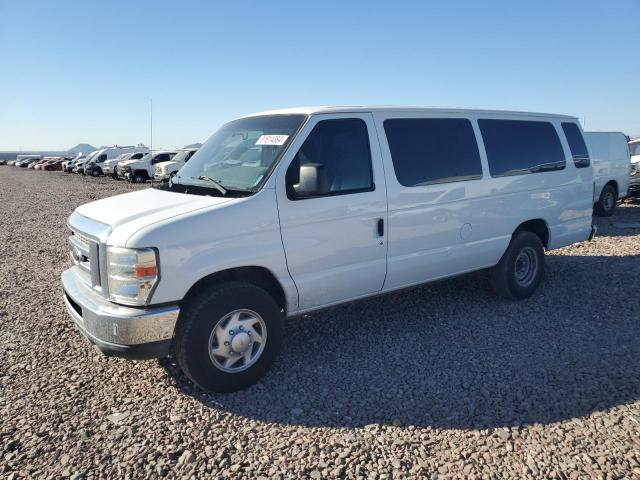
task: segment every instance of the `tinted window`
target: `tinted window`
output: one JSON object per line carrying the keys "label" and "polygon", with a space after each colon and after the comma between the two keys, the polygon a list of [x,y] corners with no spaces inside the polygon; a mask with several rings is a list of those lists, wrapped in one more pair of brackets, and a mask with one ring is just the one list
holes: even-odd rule
{"label": "tinted window", "polygon": [[564,169],[566,164],[564,153],[557,133],[553,125],[549,122],[535,121],[493,120],[478,120],[488,158],[490,172],[492,177],[525,174]]}
{"label": "tinted window", "polygon": [[471,123],[468,119],[389,119],[384,121],[384,127],[388,142],[397,179],[403,186],[414,186],[482,178],[482,168],[477,144]]}
{"label": "tinted window", "polygon": [[319,196],[365,191],[373,189],[371,158],[367,127],[364,121],[360,119],[337,119],[318,122],[296,155],[289,168],[286,175],[289,198],[296,199],[294,185],[298,183],[300,166],[308,164],[317,164],[318,170],[320,191]]}
{"label": "tinted window", "polygon": [[146,154],[142,153],[136,153],[131,156],[131,159],[140,159]]}
{"label": "tinted window", "polygon": [[568,142],[574,163],[577,168],[582,168],[590,166],[590,160],[587,148],[583,136],[578,127],[575,123],[562,123],[562,128]]}
{"label": "tinted window", "polygon": [[169,154],[159,154],[152,160],[152,164],[154,164],[162,162],[169,161],[171,157]]}
{"label": "tinted window", "polygon": [[101,154],[97,160],[97,162],[103,162],[107,159],[107,155],[105,154]]}

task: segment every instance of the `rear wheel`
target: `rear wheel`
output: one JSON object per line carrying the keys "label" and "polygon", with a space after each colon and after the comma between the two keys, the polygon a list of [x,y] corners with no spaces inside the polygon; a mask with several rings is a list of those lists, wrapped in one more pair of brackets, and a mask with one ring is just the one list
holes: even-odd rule
{"label": "rear wheel", "polygon": [[497,265],[491,271],[491,282],[497,294],[508,299],[523,299],[532,295],[539,285],[544,273],[544,250],[541,240],[536,234],[526,231],[519,231],[514,234],[507,250]]}
{"label": "rear wheel", "polygon": [[594,208],[595,214],[599,216],[611,216],[614,212],[616,206],[617,198],[617,191],[613,185],[608,184],[604,186],[599,199]]}
{"label": "rear wheel", "polygon": [[282,334],[282,312],[270,294],[260,288],[244,282],[230,282],[214,286],[188,301],[181,313],[173,345],[173,352],[178,363],[185,374],[203,390],[213,392],[231,392],[248,387],[264,375],[279,352]]}
{"label": "rear wheel", "polygon": [[98,167],[93,169],[92,168],[91,175],[94,177],[99,177],[102,173],[101,169]]}

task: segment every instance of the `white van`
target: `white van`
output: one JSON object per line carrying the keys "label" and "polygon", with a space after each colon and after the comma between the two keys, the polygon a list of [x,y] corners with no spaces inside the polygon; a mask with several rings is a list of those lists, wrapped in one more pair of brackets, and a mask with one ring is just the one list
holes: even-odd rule
{"label": "white van", "polygon": [[640,137],[632,140],[628,143],[630,154],[630,176],[629,193],[635,196],[640,195]]}
{"label": "white van", "polygon": [[111,174],[112,172],[109,168],[105,173],[103,166],[109,161],[111,165],[120,155],[127,153],[136,154],[136,153],[144,155],[150,151],[147,147],[121,146],[116,146],[112,147],[109,147],[99,150],[92,161],[86,164],[84,174],[95,176],[100,176],[104,174]]}
{"label": "white van", "polygon": [[626,134],[619,132],[584,132],[588,144],[593,170],[595,188],[594,193],[594,213],[600,216],[609,216],[613,214],[618,200],[628,196],[630,159]]}
{"label": "white van", "polygon": [[71,256],[75,265],[63,273],[64,300],[68,311],[83,334],[106,354],[135,358],[164,357],[171,351],[185,374],[207,391],[234,391],[258,380],[276,357],[283,335],[282,318],[485,268],[499,296],[521,300],[533,294],[543,277],[546,251],[592,238],[593,177],[578,119],[568,116],[510,112],[389,107],[323,107],[280,110],[243,117],[225,125],[213,135],[168,184],[92,202],[78,207],[69,218]]}

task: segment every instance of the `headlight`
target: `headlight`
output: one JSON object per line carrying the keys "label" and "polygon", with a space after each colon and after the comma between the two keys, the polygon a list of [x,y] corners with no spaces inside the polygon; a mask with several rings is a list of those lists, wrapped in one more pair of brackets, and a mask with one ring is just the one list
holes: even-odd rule
{"label": "headlight", "polygon": [[111,301],[122,304],[131,305],[145,305],[149,299],[152,292],[159,279],[157,252],[151,248],[134,249],[108,246],[107,252],[109,296]]}

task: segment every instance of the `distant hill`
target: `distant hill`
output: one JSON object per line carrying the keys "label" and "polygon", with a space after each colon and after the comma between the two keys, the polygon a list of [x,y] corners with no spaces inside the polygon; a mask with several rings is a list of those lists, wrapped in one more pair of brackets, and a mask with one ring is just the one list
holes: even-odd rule
{"label": "distant hill", "polygon": [[96,150],[96,148],[89,144],[81,143],[67,150],[67,153],[71,153],[76,154],[81,152],[84,153],[88,153]]}

